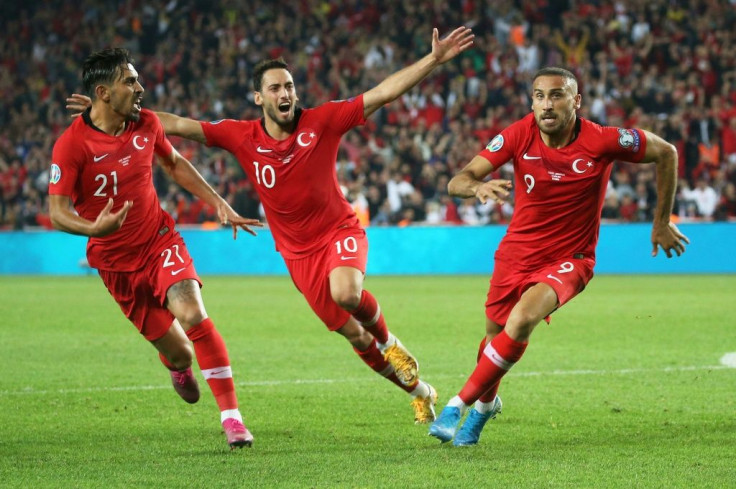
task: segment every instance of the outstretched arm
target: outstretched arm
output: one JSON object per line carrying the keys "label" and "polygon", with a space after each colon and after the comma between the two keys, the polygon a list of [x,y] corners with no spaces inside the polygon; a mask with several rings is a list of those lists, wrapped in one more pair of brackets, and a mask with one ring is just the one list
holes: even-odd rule
{"label": "outstretched arm", "polygon": [[481,156],[475,156],[470,163],[453,177],[448,184],[448,191],[450,195],[464,198],[477,197],[484,205],[489,199],[501,204],[508,197],[511,184],[510,180],[496,180],[484,181],[485,177],[493,171],[493,167],[489,161]]}
{"label": "outstretched arm", "polygon": [[234,211],[226,201],[211,187],[191,163],[176,150],[172,148],[172,153],[167,157],[160,160],[162,166],[168,175],[178,184],[217,210],[221,225],[231,225],[233,230],[233,238],[236,240],[238,227],[255,236],[255,232],[248,226],[262,226],[261,222],[255,219],[244,218]]}
{"label": "outstretched arm", "polygon": [[[205,144],[206,139],[200,123],[195,120],[164,112],[156,112],[163,126],[165,133],[169,136],[177,136],[196,141]],[[86,95],[74,93],[66,99],[66,108],[72,112],[71,117],[75,118],[79,116],[91,106],[91,99]]]}
{"label": "outstretched arm", "polygon": [[378,85],[365,93],[363,97],[364,105],[364,117],[368,117],[382,106],[394,100],[409,90],[422,80],[438,66],[445,63],[472,46],[474,36],[470,28],[460,27],[453,31],[445,38],[440,40],[437,28],[433,28],[432,47],[432,52],[413,64],[389,76]]}
{"label": "outstretched arm", "polygon": [[163,112],[155,112],[161,122],[167,136],[177,136],[196,141],[203,144],[207,142],[200,122],[192,119],[178,116],[174,114]]}
{"label": "outstretched arm", "polygon": [[646,137],[647,145],[645,154],[642,163],[654,162],[656,166],[656,180],[657,202],[654,215],[651,239],[653,247],[652,256],[656,256],[660,246],[668,258],[672,257],[672,250],[679,256],[685,251],[685,244],[689,244],[689,239],[679,231],[675,225],[669,221],[674,204],[677,184],[677,171],[678,159],[675,147],[658,136],[648,131],[643,131]]}

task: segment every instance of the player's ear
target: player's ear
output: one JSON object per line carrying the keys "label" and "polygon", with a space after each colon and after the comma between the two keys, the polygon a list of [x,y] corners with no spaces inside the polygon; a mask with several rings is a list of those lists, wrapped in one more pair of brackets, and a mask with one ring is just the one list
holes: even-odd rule
{"label": "player's ear", "polygon": [[110,99],[109,90],[107,86],[103,84],[101,84],[96,86],[94,91],[95,95],[98,99],[102,100],[105,102],[109,102]]}
{"label": "player's ear", "polygon": [[577,94],[575,98],[575,110],[580,109],[581,106],[582,96],[581,94]]}
{"label": "player's ear", "polygon": [[257,106],[261,106],[263,103],[262,97],[260,92],[258,91],[254,91],[254,102]]}

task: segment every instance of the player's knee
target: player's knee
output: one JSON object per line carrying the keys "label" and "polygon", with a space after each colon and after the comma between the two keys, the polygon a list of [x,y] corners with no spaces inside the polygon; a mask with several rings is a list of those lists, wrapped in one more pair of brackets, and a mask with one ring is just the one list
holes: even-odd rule
{"label": "player's knee", "polygon": [[331,292],[333,300],[343,309],[349,311],[355,310],[360,304],[361,294],[361,290],[351,287],[346,287],[336,290],[332,290]]}
{"label": "player's knee", "polygon": [[523,310],[515,310],[509,317],[505,329],[506,333],[512,338],[518,341],[523,341],[528,339],[534,329],[541,319],[529,311]]}
{"label": "player's knee", "polygon": [[182,328],[186,331],[195,325],[199,324],[207,318],[205,311],[198,307],[186,307],[177,313],[176,317],[179,322],[182,326]]}
{"label": "player's knee", "polygon": [[189,342],[184,342],[176,347],[174,350],[167,355],[167,359],[177,370],[181,370],[191,367],[193,360],[193,350]]}

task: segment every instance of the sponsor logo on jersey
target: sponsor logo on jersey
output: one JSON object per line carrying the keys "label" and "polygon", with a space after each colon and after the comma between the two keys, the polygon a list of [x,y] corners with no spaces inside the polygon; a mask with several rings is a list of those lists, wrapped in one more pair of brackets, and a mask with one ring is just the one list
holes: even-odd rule
{"label": "sponsor logo on jersey", "polygon": [[59,165],[55,163],[52,163],[50,170],[49,183],[51,184],[55,184],[59,182],[61,177],[61,170]]}
{"label": "sponsor logo on jersey", "polygon": [[527,154],[529,153],[524,153],[523,155],[523,159],[526,160],[532,160],[541,159],[541,156],[531,156]]}
{"label": "sponsor logo on jersey", "polygon": [[107,157],[109,153],[106,153],[106,154],[99,156],[93,156],[93,158],[94,162],[98,162]]}
{"label": "sponsor logo on jersey", "polygon": [[499,135],[495,136],[487,146],[486,148],[490,151],[492,152],[496,152],[500,150],[503,146],[504,142],[504,140],[503,136],[499,134]]}
{"label": "sponsor logo on jersey", "polygon": [[618,128],[619,137],[618,142],[621,147],[627,149],[631,148],[632,152],[638,152],[640,148],[640,144],[641,142],[639,132],[636,130],[630,129]]}

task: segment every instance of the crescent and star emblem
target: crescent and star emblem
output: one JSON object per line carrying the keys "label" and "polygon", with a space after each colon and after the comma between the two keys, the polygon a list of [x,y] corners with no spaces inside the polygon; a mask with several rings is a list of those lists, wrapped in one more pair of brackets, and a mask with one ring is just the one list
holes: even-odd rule
{"label": "crescent and star emblem", "polygon": [[[316,135],[313,131],[308,133],[304,132],[301,132],[297,137],[297,142],[300,146],[304,147],[308,147],[311,143]],[[308,136],[309,140],[306,142],[303,141],[303,136]]]}
{"label": "crescent and star emblem", "polygon": [[133,139],[132,144],[133,142],[134,147],[139,150],[144,150],[145,146],[149,141],[148,137],[143,137],[143,142],[145,143],[141,146],[140,146],[137,141],[137,140],[142,137],[140,135],[136,135]]}
{"label": "crescent and star emblem", "polygon": [[578,169],[578,163],[586,160],[582,158],[578,159],[574,160],[572,164],[572,168],[575,173],[581,174],[585,173],[588,169],[593,167],[593,163],[591,161],[587,161],[583,170]]}

